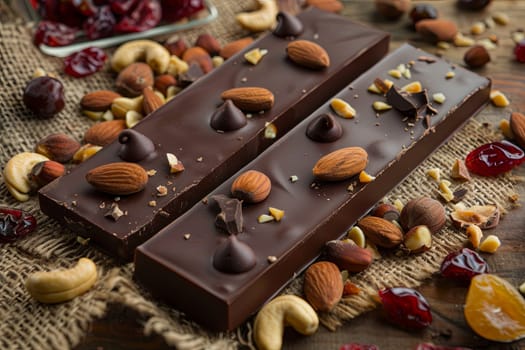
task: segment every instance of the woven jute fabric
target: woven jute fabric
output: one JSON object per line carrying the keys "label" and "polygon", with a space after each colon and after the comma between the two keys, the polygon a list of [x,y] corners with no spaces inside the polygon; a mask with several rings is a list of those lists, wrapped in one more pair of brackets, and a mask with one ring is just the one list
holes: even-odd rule
{"label": "woven jute fabric", "polygon": [[[181,349],[220,349],[237,348],[243,345],[253,349],[251,320],[233,332],[211,333],[190,322],[178,311],[155,300],[132,280],[133,264],[123,265],[91,246],[78,243],[75,233],[63,228],[40,212],[36,198],[23,203],[15,201],[2,183],[0,187],[0,205],[23,209],[35,215],[38,221],[38,230],[27,238],[13,243],[0,245],[0,348],[5,349],[67,349],[79,344],[93,320],[104,316],[110,303],[119,303],[135,310],[144,318],[144,334],[159,334],[169,344]],[[79,140],[93,122],[81,115],[78,102],[85,93],[99,89],[112,89],[115,76],[107,69],[88,78],[76,79],[63,75],[62,60],[43,55],[31,43],[30,27],[17,22],[0,23],[0,163],[3,168],[9,159],[20,152],[33,150],[37,141],[52,133],[63,132]],[[430,251],[414,256],[401,256],[386,253],[367,270],[349,278],[362,289],[359,295],[343,299],[332,313],[321,315],[321,323],[330,329],[336,329],[341,323],[375,307],[373,297],[379,287],[399,285],[413,287],[419,285],[437,271],[444,256],[465,241],[464,234],[448,226],[434,237],[434,244]],[[467,151],[476,146],[499,137],[494,130],[472,121],[449,142],[436,152],[388,195],[388,200],[399,199],[404,203],[415,197],[426,195],[437,198],[437,183],[425,174],[428,168],[441,168],[445,179],[454,159],[465,157]],[[31,299],[24,286],[25,281],[32,272],[72,267],[80,257],[89,257],[97,264],[99,275],[96,285],[85,294],[67,303],[56,305],[43,305]],[[66,107],[58,116],[48,120],[39,120],[26,110],[22,102],[23,89],[37,67],[58,75],[65,85]],[[514,193],[514,185],[510,175],[493,179],[476,178],[462,186],[469,190],[464,202],[468,205],[495,203],[506,209],[512,206],[508,198]],[[191,42],[202,32],[211,32],[223,42],[246,35],[235,23],[234,13],[254,7],[251,1],[240,2],[230,0],[215,2],[219,10],[219,19],[204,27],[190,30],[181,34]],[[301,294],[302,280],[300,275],[285,289],[285,293]],[[453,186],[461,185],[452,180]]]}

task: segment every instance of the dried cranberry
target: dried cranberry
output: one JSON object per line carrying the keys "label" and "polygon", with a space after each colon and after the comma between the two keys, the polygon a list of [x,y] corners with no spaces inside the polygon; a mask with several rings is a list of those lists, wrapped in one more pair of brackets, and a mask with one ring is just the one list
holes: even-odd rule
{"label": "dried cranberry", "polygon": [[7,243],[12,242],[27,235],[33,231],[34,231],[37,225],[36,219],[31,214],[18,209],[4,208],[0,207],[0,243]]}
{"label": "dried cranberry", "polygon": [[120,15],[125,15],[129,13],[134,7],[138,2],[138,0],[111,0],[110,3],[111,9],[113,13]]}
{"label": "dried cranberry", "polygon": [[204,0],[163,0],[162,5],[163,19],[170,22],[173,22],[192,15],[204,9]]}
{"label": "dried cranberry", "polygon": [[379,350],[379,348],[375,345],[361,344],[355,343],[351,343],[349,344],[345,344],[341,346],[339,350]]}
{"label": "dried cranberry", "polygon": [[91,0],[69,0],[77,11],[79,13],[86,17],[89,17],[95,15],[97,11],[96,7]]}
{"label": "dried cranberry", "polygon": [[58,46],[62,46],[71,44],[75,39],[77,31],[76,29],[69,27],[61,23],[48,21],[41,21],[38,25],[33,37],[33,41],[35,45],[45,44],[46,45],[55,47]]}
{"label": "dried cranberry", "polygon": [[162,12],[160,2],[157,0],[148,0],[146,1],[140,1],[136,8],[128,15],[124,17],[116,24],[114,28],[116,32],[126,33],[131,32],[141,32],[155,27],[160,21],[162,16]]}
{"label": "dried cranberry", "polygon": [[421,329],[430,325],[432,321],[432,316],[429,305],[423,295],[413,289],[402,287],[396,287],[394,288],[387,288],[379,291],[378,293],[389,321],[403,328],[412,329]]}
{"label": "dried cranberry", "polygon": [[65,73],[71,76],[78,78],[87,76],[93,74],[101,69],[102,69],[107,58],[107,56],[103,50],[99,48],[93,47],[89,47],[71,55],[65,58],[64,62],[65,66]]}
{"label": "dried cranberry", "polygon": [[459,251],[448,254],[445,258],[441,265],[440,270],[441,275],[447,278],[451,278],[462,281],[468,282],[476,275],[488,272],[488,266],[485,260],[476,252],[468,248],[464,248]]}
{"label": "dried cranberry", "polygon": [[522,40],[516,44],[514,51],[517,61],[521,63],[525,63],[525,40]]}
{"label": "dried cranberry", "polygon": [[23,98],[24,105],[34,113],[37,117],[44,118],[50,118],[61,111],[65,105],[63,84],[57,79],[47,76],[43,76],[31,79],[24,89]]}
{"label": "dried cranberry", "polygon": [[111,10],[109,5],[99,7],[95,15],[90,17],[85,21],[83,26],[85,31],[88,38],[92,40],[96,39],[110,36],[113,32],[113,28],[116,22],[115,16]]}
{"label": "dried cranberry", "polygon": [[523,150],[511,143],[504,140],[504,141],[485,144],[475,149],[468,154],[465,160],[465,164],[470,171],[479,175],[486,176],[496,176],[506,172],[518,166],[525,161],[525,154]]}
{"label": "dried cranberry", "polygon": [[471,350],[473,349],[462,347],[451,347],[435,345],[431,343],[421,343],[416,346],[415,350]]}
{"label": "dried cranberry", "polygon": [[41,19],[47,21],[52,21],[56,22],[59,20],[58,15],[58,5],[60,1],[61,0],[38,0],[38,12]]}
{"label": "dried cranberry", "polygon": [[86,18],[77,8],[73,2],[75,0],[63,0],[59,2],[57,9],[57,21],[67,25],[74,28],[81,28],[83,22]]}

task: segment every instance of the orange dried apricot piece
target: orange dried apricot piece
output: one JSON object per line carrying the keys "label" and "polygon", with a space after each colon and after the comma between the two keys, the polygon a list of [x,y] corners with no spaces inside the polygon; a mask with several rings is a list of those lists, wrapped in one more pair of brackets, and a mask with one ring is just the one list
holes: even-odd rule
{"label": "orange dried apricot piece", "polygon": [[483,274],[473,277],[467,294],[464,312],[466,320],[469,325],[477,334],[486,339],[501,342],[510,342],[525,337],[525,300],[520,294],[517,289],[505,280],[495,275],[489,274]]}

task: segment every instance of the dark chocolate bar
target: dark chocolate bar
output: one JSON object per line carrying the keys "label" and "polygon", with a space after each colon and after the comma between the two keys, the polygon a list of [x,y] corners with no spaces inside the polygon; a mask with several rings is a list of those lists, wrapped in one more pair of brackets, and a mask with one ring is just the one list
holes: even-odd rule
{"label": "dark chocolate bar", "polygon": [[[352,120],[335,116],[329,101],[208,196],[209,200],[198,204],[137,249],[135,260],[135,278],[156,296],[170,303],[201,324],[214,329],[233,329],[243,322],[318,256],[326,242],[338,238],[395,186],[471,117],[480,111],[488,101],[491,83],[488,79],[425,53],[408,45],[404,45],[388,56],[335,96],[347,102],[358,112]],[[264,201],[254,204],[243,203],[244,232],[226,231],[215,224],[218,211],[213,199],[219,195],[231,196],[232,181],[248,170],[260,171],[271,180],[271,191]],[[347,147],[362,147],[368,155],[367,173],[376,178],[370,183],[360,183],[357,175],[341,181],[322,181],[314,177],[313,169],[319,159],[332,152]],[[400,101],[389,97],[393,109],[378,112],[372,108],[374,101],[387,102],[387,96],[369,92],[368,88],[377,78],[393,80]],[[284,211],[283,220],[259,223],[258,216],[268,213],[270,206]],[[387,72],[400,66],[410,69],[410,78],[393,79]],[[411,94],[401,91],[404,85],[417,80],[425,90]],[[441,104],[433,101],[432,96],[440,91],[447,98]],[[451,71],[456,75],[448,80],[446,74]],[[416,112],[406,106],[406,100],[411,103]]]}
{"label": "dark chocolate bar", "polygon": [[[197,202],[241,167],[250,161],[334,94],[376,62],[388,52],[389,34],[353,22],[341,16],[312,9],[297,15],[303,26],[303,33],[294,38],[312,41],[323,47],[330,57],[330,66],[323,69],[310,69],[298,65],[287,58],[286,48],[291,39],[268,33],[242,52],[255,48],[269,51],[256,66],[246,62],[242,53],[230,58],[218,68],[195,82],[172,100],[139,123],[133,129],[151,139],[156,149],[151,156],[137,163],[147,170],[156,170],[156,174],[150,177],[145,189],[138,193],[117,198],[98,191],[85,181],[85,175],[93,168],[108,163],[122,161],[119,155],[120,144],[115,141],[97,154],[39,192],[40,207],[45,214],[59,221],[112,254],[130,260],[135,248]],[[262,113],[256,112],[244,124],[234,123],[236,130],[219,132],[210,126],[210,119],[222,102],[221,93],[234,87],[261,87],[270,90],[276,98],[273,106]],[[185,171],[170,175],[165,153],[173,153],[184,165]],[[158,196],[157,186],[165,186],[168,190],[165,196]],[[107,212],[118,205],[118,216]],[[219,119],[218,125],[231,126]]]}

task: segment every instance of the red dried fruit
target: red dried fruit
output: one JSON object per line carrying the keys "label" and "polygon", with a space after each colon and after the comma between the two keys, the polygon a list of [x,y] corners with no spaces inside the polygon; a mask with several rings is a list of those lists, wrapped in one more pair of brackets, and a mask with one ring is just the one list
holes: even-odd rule
{"label": "red dried fruit", "polygon": [[110,3],[111,8],[112,12],[118,15],[124,15],[131,11],[138,1],[139,0],[111,0]]}
{"label": "red dried fruit", "polygon": [[379,291],[378,293],[384,309],[388,317],[389,321],[403,328],[410,329],[421,329],[430,325],[432,321],[432,315],[430,310],[430,306],[422,294],[412,288],[398,287],[394,288],[387,288]]}
{"label": "red dried fruit", "polygon": [[445,346],[435,345],[431,343],[421,343],[416,346],[415,350],[471,350],[473,349],[462,347],[451,347]]}
{"label": "red dried fruit", "polygon": [[64,24],[56,22],[46,21],[41,21],[38,25],[33,37],[33,43],[38,46],[38,45],[43,44],[55,47],[59,46],[63,46],[71,44],[75,39],[77,31],[76,29],[69,27]]}
{"label": "red dried fruit", "polygon": [[109,5],[105,5],[98,8],[97,12],[86,20],[83,25],[84,30],[88,38],[92,40],[105,37],[111,36],[113,32],[113,28],[116,22],[116,18],[112,12]]}
{"label": "red dried fruit", "polygon": [[470,171],[479,175],[486,176],[496,176],[506,172],[522,164],[525,160],[525,154],[523,150],[508,141],[502,140],[504,141],[485,144],[475,149],[468,154],[465,160],[465,164]]}
{"label": "red dried fruit", "polygon": [[162,0],[162,6],[163,18],[167,21],[173,22],[192,15],[204,9],[204,0]]}
{"label": "red dried fruit", "polygon": [[521,63],[525,63],[525,40],[522,40],[516,44],[514,49],[515,57],[516,55],[516,60]]}
{"label": "red dried fruit", "polygon": [[24,211],[18,209],[6,208],[0,207],[0,243],[9,243],[25,236],[35,230],[37,223],[33,215]]}
{"label": "red dried fruit", "polygon": [[47,76],[43,76],[32,79],[25,88],[23,95],[23,99],[24,105],[34,113],[38,118],[50,118],[61,111],[65,107],[64,94],[64,88],[62,83],[60,80]]}
{"label": "red dried fruit", "polygon": [[64,62],[65,66],[65,73],[71,76],[78,78],[87,76],[93,74],[103,68],[105,62],[107,58],[107,56],[103,50],[99,48],[93,47],[89,47],[71,55],[65,58]]}
{"label": "red dried fruit", "polygon": [[144,31],[155,27],[160,22],[162,15],[162,9],[159,0],[149,0],[145,1],[140,1],[136,7],[134,8],[132,12],[125,16],[114,26],[114,30],[121,33],[138,32]]}
{"label": "red dried fruit", "polygon": [[459,251],[448,254],[445,258],[440,268],[440,272],[443,277],[450,278],[466,282],[469,282],[474,276],[488,272],[488,266],[485,260],[476,252],[468,248],[464,248]]}
{"label": "red dried fruit", "polygon": [[379,350],[379,349],[376,345],[362,344],[355,343],[351,343],[349,344],[345,344],[341,346],[339,350]]}

